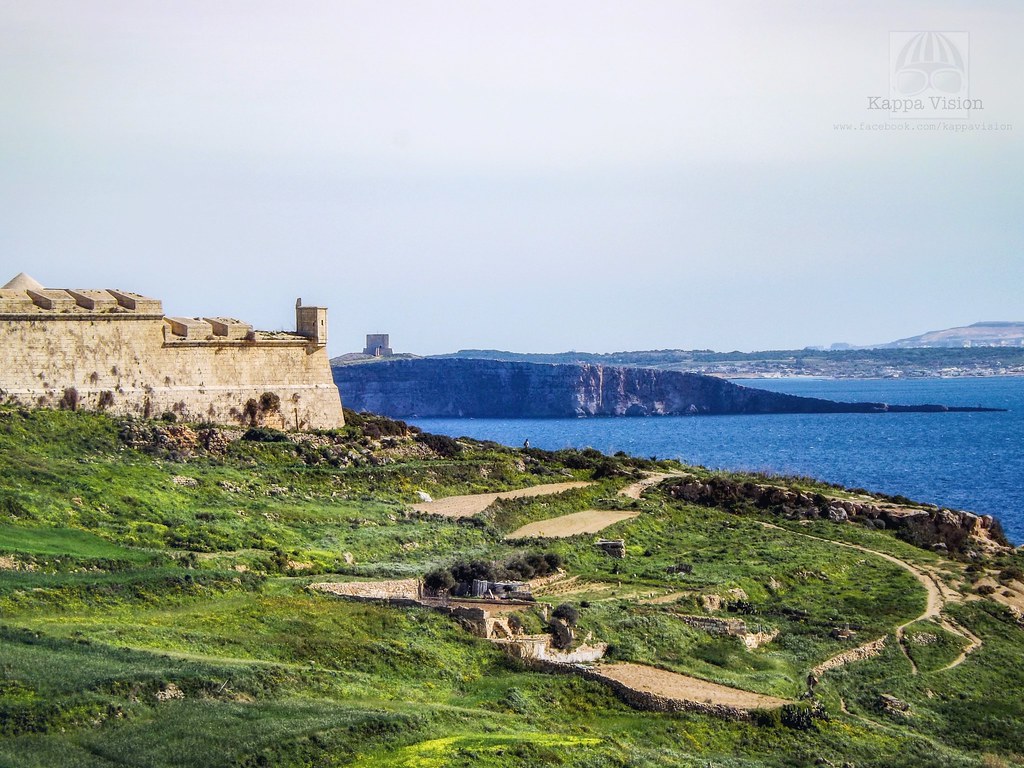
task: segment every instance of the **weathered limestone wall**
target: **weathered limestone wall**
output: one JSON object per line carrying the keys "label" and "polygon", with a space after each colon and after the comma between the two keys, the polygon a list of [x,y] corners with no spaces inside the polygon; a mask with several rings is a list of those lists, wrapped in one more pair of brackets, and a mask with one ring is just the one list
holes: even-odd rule
{"label": "weathered limestone wall", "polygon": [[309,589],[337,596],[362,600],[378,601],[383,600],[411,600],[418,601],[421,596],[421,586],[418,579],[404,579],[400,580],[360,582],[321,582],[310,584]]}
{"label": "weathered limestone wall", "polygon": [[67,388],[76,389],[82,408],[108,407],[114,413],[156,416],[169,410],[191,420],[230,424],[242,422],[246,402],[270,391],[280,397],[279,411],[263,414],[264,424],[283,429],[335,428],[343,424],[340,396],[331,376],[326,349],[294,335],[248,340],[221,339],[193,341],[166,336],[163,315],[100,315],[86,313],[59,315],[33,315],[0,317],[0,391],[26,405],[57,406]]}

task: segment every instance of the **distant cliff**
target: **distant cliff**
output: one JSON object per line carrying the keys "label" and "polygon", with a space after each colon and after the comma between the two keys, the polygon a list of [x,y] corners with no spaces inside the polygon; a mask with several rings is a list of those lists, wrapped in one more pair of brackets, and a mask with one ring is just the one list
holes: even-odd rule
{"label": "distant cliff", "polygon": [[349,408],[396,417],[549,418],[598,416],[703,415],[793,413],[867,413],[891,411],[925,411],[985,410],[974,408],[949,408],[937,405],[897,406],[875,403],[843,403],[776,393],[740,386],[716,377],[646,368],[626,368],[583,363],[558,365],[481,360],[428,358],[335,366],[332,372]]}

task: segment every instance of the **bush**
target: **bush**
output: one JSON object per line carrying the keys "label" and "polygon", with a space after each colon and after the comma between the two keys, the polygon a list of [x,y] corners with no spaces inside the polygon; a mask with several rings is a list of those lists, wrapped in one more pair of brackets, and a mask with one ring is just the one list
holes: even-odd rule
{"label": "bush", "polygon": [[462,452],[462,446],[454,439],[447,436],[428,433],[421,433],[415,436],[415,440],[422,443],[439,455],[446,458],[452,458]]}
{"label": "bush", "polygon": [[544,558],[548,565],[550,571],[555,571],[562,567],[564,563],[564,559],[560,554],[552,552],[544,553]]}
{"label": "bush", "polygon": [[252,427],[245,432],[241,439],[246,441],[261,442],[290,442],[288,435],[282,431],[266,427]]}
{"label": "bush", "polygon": [[456,580],[448,570],[444,569],[437,569],[427,574],[424,578],[424,586],[435,593],[450,590],[456,585]]}
{"label": "bush", "polygon": [[1003,583],[1014,580],[1021,582],[1024,582],[1024,572],[1019,567],[1011,566],[1003,569],[998,576],[998,580]]}
{"label": "bush", "polygon": [[579,612],[577,608],[567,603],[563,603],[556,607],[551,615],[555,618],[563,620],[570,626],[576,626],[579,619]]}
{"label": "bush", "polygon": [[783,706],[780,711],[780,722],[787,727],[797,730],[816,730],[818,720],[826,721],[830,718],[820,701],[811,705],[801,704],[788,704]]}
{"label": "bush", "polygon": [[606,458],[599,462],[593,471],[592,475],[593,479],[601,479],[619,477],[629,474],[617,460]]}
{"label": "bush", "polygon": [[450,572],[455,581],[462,585],[471,585],[474,579],[493,581],[496,579],[497,574],[494,564],[487,562],[478,560],[466,563],[462,562],[457,563],[450,568]]}

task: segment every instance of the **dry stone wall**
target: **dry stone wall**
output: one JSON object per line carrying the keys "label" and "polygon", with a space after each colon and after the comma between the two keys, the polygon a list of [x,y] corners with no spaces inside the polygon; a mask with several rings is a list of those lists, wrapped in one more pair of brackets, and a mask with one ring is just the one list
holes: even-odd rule
{"label": "dry stone wall", "polygon": [[383,600],[419,600],[421,596],[421,587],[418,579],[404,579],[398,580],[363,582],[323,582],[310,584],[309,589],[337,596],[362,600],[378,601]]}

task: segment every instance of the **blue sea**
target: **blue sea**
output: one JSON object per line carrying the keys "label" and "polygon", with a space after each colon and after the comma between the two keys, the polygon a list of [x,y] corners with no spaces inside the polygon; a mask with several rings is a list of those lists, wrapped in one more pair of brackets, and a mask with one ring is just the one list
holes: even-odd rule
{"label": "blue sea", "polygon": [[717,468],[804,475],[853,487],[906,496],[921,501],[997,516],[1014,543],[1024,542],[1024,377],[977,378],[890,380],[769,379],[737,381],[743,385],[792,394],[846,401],[865,401],[904,404],[936,403],[1009,409],[998,413],[809,414],[740,416],[560,419],[415,419],[411,422],[427,431],[454,436],[466,436],[518,446],[528,439],[534,448],[592,447],[608,453],[623,451],[638,456],[680,459],[687,463]]}

